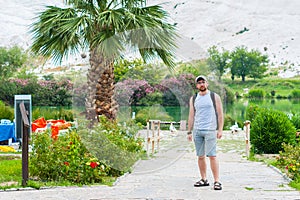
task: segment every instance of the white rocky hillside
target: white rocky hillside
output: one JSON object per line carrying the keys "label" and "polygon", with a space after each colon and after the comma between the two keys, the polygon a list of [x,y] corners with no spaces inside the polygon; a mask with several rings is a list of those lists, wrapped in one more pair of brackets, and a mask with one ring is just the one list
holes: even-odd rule
{"label": "white rocky hillside", "polygon": [[[171,22],[177,24],[178,30],[181,36],[180,45],[177,55],[179,60],[199,59],[207,56],[206,50],[213,45],[217,45],[226,49],[231,50],[238,46],[244,45],[251,49],[253,48],[269,55],[273,67],[281,67],[285,64],[285,69],[279,76],[290,77],[300,73],[300,0],[266,0],[262,1],[256,0],[251,1],[247,0],[149,0],[148,4],[161,4],[170,14]],[[28,28],[36,14],[43,9],[45,5],[54,5],[61,6],[64,0],[9,0],[11,1],[0,0],[0,46],[12,46],[14,43],[26,48],[31,44]],[[85,62],[79,57],[67,62]]]}

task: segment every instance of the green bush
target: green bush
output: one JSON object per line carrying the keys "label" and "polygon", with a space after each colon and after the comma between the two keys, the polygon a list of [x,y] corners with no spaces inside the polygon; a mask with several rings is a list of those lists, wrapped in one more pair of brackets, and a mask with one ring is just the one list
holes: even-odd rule
{"label": "green bush", "polygon": [[14,117],[14,109],[9,107],[10,106],[6,106],[1,100],[0,103],[0,119],[8,119],[12,121],[13,121]]}
{"label": "green bush", "polygon": [[61,107],[57,108],[58,107],[37,107],[33,109],[32,114],[32,119],[33,121],[39,118],[43,117],[47,120],[52,119],[56,120],[58,119],[62,119],[66,121],[74,121],[74,115],[72,111],[73,110],[68,110]]}
{"label": "green bush", "polygon": [[163,94],[160,92],[153,92],[155,93],[151,93],[147,95],[138,102],[140,105],[149,106],[155,105],[157,104],[161,105],[163,102]]}
{"label": "green bush", "polygon": [[140,123],[144,125],[146,125],[149,120],[156,120],[169,121],[173,121],[173,118],[167,114],[163,107],[157,106],[153,105],[155,106],[147,107],[143,108],[143,109],[138,111],[135,118],[136,122]]}
{"label": "green bush", "polygon": [[248,94],[248,98],[264,98],[265,95],[263,90],[259,89],[251,89]]}
{"label": "green bush", "polygon": [[119,176],[130,170],[130,167],[139,159],[143,152],[143,141],[135,136],[139,128],[134,124],[120,125],[103,117],[98,125],[92,131],[80,125],[78,132],[72,131],[59,136],[57,139],[52,139],[49,132],[37,133],[32,133],[32,151],[30,155],[30,176],[42,181],[56,181],[62,182],[67,181],[78,184],[85,184],[102,183],[107,176]]}
{"label": "green bush", "polygon": [[143,139],[136,137],[138,131],[141,127],[136,125],[133,121],[128,121],[127,123],[119,124],[106,118],[101,115],[99,124],[91,132],[85,128],[81,128],[78,132],[83,142],[89,151],[94,155],[101,161],[111,167],[110,168],[109,174],[115,176],[121,175],[125,172],[128,172],[134,164],[145,152],[143,149]]}
{"label": "green bush", "polygon": [[37,80],[33,78],[31,79],[19,79],[15,78],[8,81],[0,80],[0,100],[4,101],[10,105],[14,105],[14,95],[19,94],[28,94],[32,95],[32,104],[36,106],[70,106],[72,103],[72,98],[71,94],[73,85],[69,80],[51,81]]}
{"label": "green bush", "polygon": [[293,98],[295,98],[300,99],[300,90],[298,89],[294,89],[293,91],[292,89],[291,96]]}
{"label": "green bush", "polygon": [[33,149],[30,156],[30,177],[37,177],[42,181],[69,181],[73,183],[87,184],[96,183],[101,183],[103,176],[107,175],[109,168],[88,152],[86,147],[84,146],[76,132],[71,132],[60,137],[56,140],[54,140],[49,136],[49,132],[41,133],[33,133],[32,138],[32,142]]}
{"label": "green bush", "polygon": [[268,153],[275,154],[282,150],[282,143],[295,144],[295,134],[296,130],[292,123],[287,116],[287,115],[282,112],[264,108],[259,108],[258,113],[251,123],[251,137],[250,139],[254,153]]}
{"label": "green bush", "polygon": [[284,169],[287,174],[290,178],[295,179],[300,178],[300,147],[299,145],[295,146],[288,144],[283,144],[283,151],[280,151],[280,155],[276,163],[282,169]]}
{"label": "green bush", "polygon": [[14,105],[14,95],[17,94],[21,94],[20,89],[16,84],[9,81],[4,80],[0,80],[0,100],[12,106]]}
{"label": "green bush", "polygon": [[259,106],[255,105],[251,105],[247,107],[246,112],[246,119],[252,122],[258,114],[261,108]]}
{"label": "green bush", "polygon": [[300,113],[296,113],[291,116],[291,121],[297,130],[300,130]]}
{"label": "green bush", "polygon": [[225,115],[224,120],[224,130],[230,130],[230,127],[235,123],[235,119],[234,119],[229,115]]}
{"label": "green bush", "polygon": [[226,99],[224,99],[226,103],[233,103],[235,98],[235,94],[234,93],[229,87],[226,87],[224,88],[226,93],[225,98]]}
{"label": "green bush", "polygon": [[14,46],[10,48],[9,49],[5,47],[0,47],[0,79],[3,80],[7,80],[11,77],[23,66],[26,61],[28,56],[27,55],[25,51],[21,48],[17,46]]}

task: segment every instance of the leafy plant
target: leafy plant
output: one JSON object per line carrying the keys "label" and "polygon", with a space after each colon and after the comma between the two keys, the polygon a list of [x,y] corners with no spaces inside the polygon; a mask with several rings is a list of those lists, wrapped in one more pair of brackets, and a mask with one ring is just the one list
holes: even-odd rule
{"label": "leafy plant", "polygon": [[172,117],[168,115],[166,111],[162,107],[158,105],[153,105],[155,106],[147,107],[146,107],[138,111],[136,117],[136,122],[138,122],[144,125],[146,125],[149,120],[152,119],[166,121],[172,121],[173,119]]}
{"label": "leafy plant", "polygon": [[12,77],[15,72],[17,72],[18,69],[22,67],[22,66],[25,62],[27,58],[27,55],[20,47],[14,46],[10,48],[9,49],[5,47],[0,47],[0,79],[3,80],[7,80],[11,77]]}
{"label": "leafy plant", "polygon": [[262,55],[259,51],[253,49],[250,51],[247,50],[247,47],[243,46],[239,46],[241,47],[236,47],[234,51],[233,52],[232,51],[230,56],[231,60],[230,64],[229,64],[231,68],[232,80],[234,80],[235,76],[240,77],[242,77],[242,81],[244,82],[247,76],[254,78],[260,78],[264,77],[264,74],[267,70],[268,58],[266,55]]}
{"label": "leafy plant", "polygon": [[150,94],[154,92],[155,90],[147,81],[143,80],[137,80],[127,79],[116,84],[115,93],[115,97],[119,105],[137,105],[141,99]]}
{"label": "leafy plant", "polygon": [[90,131],[85,128],[81,128],[78,132],[83,142],[89,151],[101,162],[105,164],[110,167],[109,174],[115,176],[121,175],[125,172],[129,171],[134,163],[139,159],[144,152],[143,147],[143,139],[136,137],[137,131],[142,127],[138,126],[132,121],[126,122],[128,123],[119,124],[114,121],[109,120],[103,116],[99,116],[100,123],[93,129],[95,130]]}
{"label": "leafy plant", "polygon": [[224,75],[225,71],[229,66],[228,64],[230,59],[230,55],[229,51],[228,51],[223,48],[222,47],[222,52],[219,52],[218,48],[217,50],[217,46],[213,46],[208,49],[209,56],[208,63],[211,69],[212,68],[218,75],[220,81],[222,79],[220,78]]}
{"label": "leafy plant", "polygon": [[300,90],[298,89],[294,89],[293,91],[292,89],[291,96],[293,98],[299,99],[300,97]]}
{"label": "leafy plant", "polygon": [[163,104],[163,94],[160,92],[154,92],[147,95],[139,101],[139,104],[145,106],[159,105]]}
{"label": "leafy plant", "polygon": [[94,130],[89,130],[85,127],[79,127],[78,132],[72,131],[60,136],[56,139],[52,139],[49,132],[39,133],[33,133],[32,138],[32,143],[33,149],[30,158],[30,175],[40,181],[54,181],[61,182],[66,181],[78,184],[85,184],[102,183],[107,176],[118,176],[128,171],[132,165],[136,162],[142,152],[143,147],[140,139],[135,137],[138,128],[134,128],[134,124],[123,126],[108,120],[104,117],[100,117],[101,123]]}
{"label": "leafy plant", "polygon": [[282,112],[264,108],[259,108],[257,114],[253,120],[251,124],[251,138],[250,138],[252,146],[252,150],[256,153],[279,153],[282,149],[282,143],[295,144],[295,134],[296,130],[292,123],[287,116],[287,115]]}
{"label": "leafy plant", "polygon": [[157,89],[163,93],[163,105],[181,105],[185,106],[188,105],[189,100],[192,95],[193,95],[195,86],[194,79],[195,77],[191,74],[183,74],[177,77],[172,77],[164,79],[160,84],[155,86]]}
{"label": "leafy plant", "polygon": [[248,94],[248,98],[262,98],[260,99],[264,98],[265,94],[263,90],[259,89],[251,89]]}
{"label": "leafy plant", "polygon": [[14,118],[14,109],[10,107],[5,105],[1,100],[0,103],[0,119],[8,119],[12,121]]}
{"label": "leafy plant", "polygon": [[43,117],[48,120],[51,119],[56,119],[54,120],[61,119],[62,119],[66,121],[74,121],[74,114],[71,110],[67,110],[61,107],[57,108],[58,107],[35,107],[32,112],[32,119],[33,121],[41,117]]}
{"label": "leafy plant", "polygon": [[294,145],[284,143],[283,146],[283,150],[279,152],[280,154],[277,161],[278,166],[285,170],[285,171],[289,177],[295,180],[295,179],[300,178],[300,146],[298,145],[294,146]]}
{"label": "leafy plant", "polygon": [[291,121],[295,127],[299,132],[300,128],[300,113],[294,113],[293,115],[292,113],[291,120]]}
{"label": "leafy plant", "polygon": [[102,179],[101,177],[107,175],[108,168],[103,164],[99,162],[96,158],[89,153],[86,148],[82,143],[80,138],[76,132],[71,132],[62,136],[58,137],[58,139],[54,140],[50,137],[47,131],[43,133],[33,134],[32,139],[33,150],[30,156],[30,177],[38,177],[38,180],[49,181],[61,181],[66,180],[75,183],[87,184],[96,183],[101,183]]}

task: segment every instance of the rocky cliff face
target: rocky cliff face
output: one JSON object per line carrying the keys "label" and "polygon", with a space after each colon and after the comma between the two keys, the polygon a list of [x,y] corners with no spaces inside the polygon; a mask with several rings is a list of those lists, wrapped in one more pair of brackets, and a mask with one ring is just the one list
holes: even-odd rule
{"label": "rocky cliff face", "polygon": [[[284,76],[291,76],[300,71],[300,9],[300,0],[294,0],[285,1],[281,0],[266,0],[262,1],[256,0],[252,1],[242,0],[149,0],[148,4],[161,4],[170,14],[170,21],[177,25],[181,38],[179,41],[179,49],[177,53],[178,60],[186,60],[203,58],[207,56],[207,50],[210,46],[215,45],[231,50],[238,46],[244,45],[251,49],[253,48],[269,55],[270,60],[274,67],[278,67],[285,64],[287,68],[291,65],[291,69],[285,71]],[[31,43],[28,28],[33,21],[38,12],[43,10],[45,5],[52,5],[63,6],[63,0],[21,0],[23,1],[15,0],[8,1],[0,0],[0,46],[8,46],[16,44],[27,49]]]}

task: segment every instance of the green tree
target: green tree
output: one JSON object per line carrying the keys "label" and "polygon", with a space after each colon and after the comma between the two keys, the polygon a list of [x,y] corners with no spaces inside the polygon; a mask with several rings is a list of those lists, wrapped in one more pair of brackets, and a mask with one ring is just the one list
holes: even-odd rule
{"label": "green tree", "polygon": [[211,70],[208,66],[207,64],[207,60],[206,59],[203,59],[199,60],[194,60],[187,62],[181,62],[177,64],[175,72],[175,76],[177,76],[177,77],[183,74],[192,74],[196,77],[200,75],[198,74],[210,74]]}
{"label": "green tree", "polygon": [[124,59],[119,59],[115,61],[114,67],[115,81],[118,82],[123,80],[125,75],[132,69],[134,69],[138,68],[144,64],[142,60],[140,59],[136,59],[131,61]]}
{"label": "green tree", "polygon": [[250,72],[249,77],[256,79],[260,79],[264,77],[267,70],[268,62],[269,62],[268,57],[267,55],[262,55],[259,51],[255,50],[251,50],[248,55],[249,59],[248,61],[251,67],[251,71]]}
{"label": "green tree", "polygon": [[211,69],[216,72],[219,78],[220,81],[221,79],[221,78],[225,72],[225,71],[228,67],[228,63],[230,59],[230,55],[229,51],[228,51],[223,48],[222,47],[222,52],[219,51],[216,46],[213,46],[208,49],[209,56],[208,60],[208,64]]}
{"label": "green tree", "polygon": [[142,61],[144,60],[138,59],[137,59],[130,61],[122,59],[123,60],[119,59],[115,64],[115,69],[114,67],[115,74],[115,78],[116,82],[127,79],[138,80],[147,80],[148,83],[152,85],[158,84],[165,76],[166,72],[165,67],[158,63],[151,63],[147,64]]}
{"label": "green tree", "polygon": [[176,47],[175,40],[177,36],[175,27],[167,22],[168,14],[158,5],[146,6],[146,0],[113,0],[109,1],[105,0],[98,1],[92,0],[65,0],[67,6],[62,8],[54,6],[48,6],[46,10],[39,14],[37,21],[32,24],[33,42],[32,47],[32,51],[48,58],[52,57],[55,61],[61,61],[63,57],[67,58],[68,56],[78,52],[83,49],[88,49],[89,53],[90,68],[87,75],[87,81],[88,87],[86,105],[86,118],[94,122],[99,115],[104,115],[110,119],[115,119],[118,106],[114,98],[114,61],[129,47],[137,49],[144,61],[148,61],[157,57],[161,58],[165,64],[171,68],[174,67],[174,52]]}
{"label": "green tree", "polygon": [[248,76],[254,78],[260,78],[264,77],[264,74],[267,70],[268,59],[267,56],[261,54],[259,51],[255,50],[248,51],[247,47],[243,46],[239,47],[236,47],[234,51],[231,54],[231,62],[230,64],[232,77],[233,81],[235,76],[240,77],[242,77],[242,81],[244,82],[247,75]]}
{"label": "green tree", "polygon": [[5,47],[0,47],[0,79],[2,80],[6,80],[11,77],[12,77],[15,72],[20,68],[22,67],[22,66],[25,62],[27,58],[26,52],[25,54],[22,49],[16,46],[13,47],[8,49]]}

